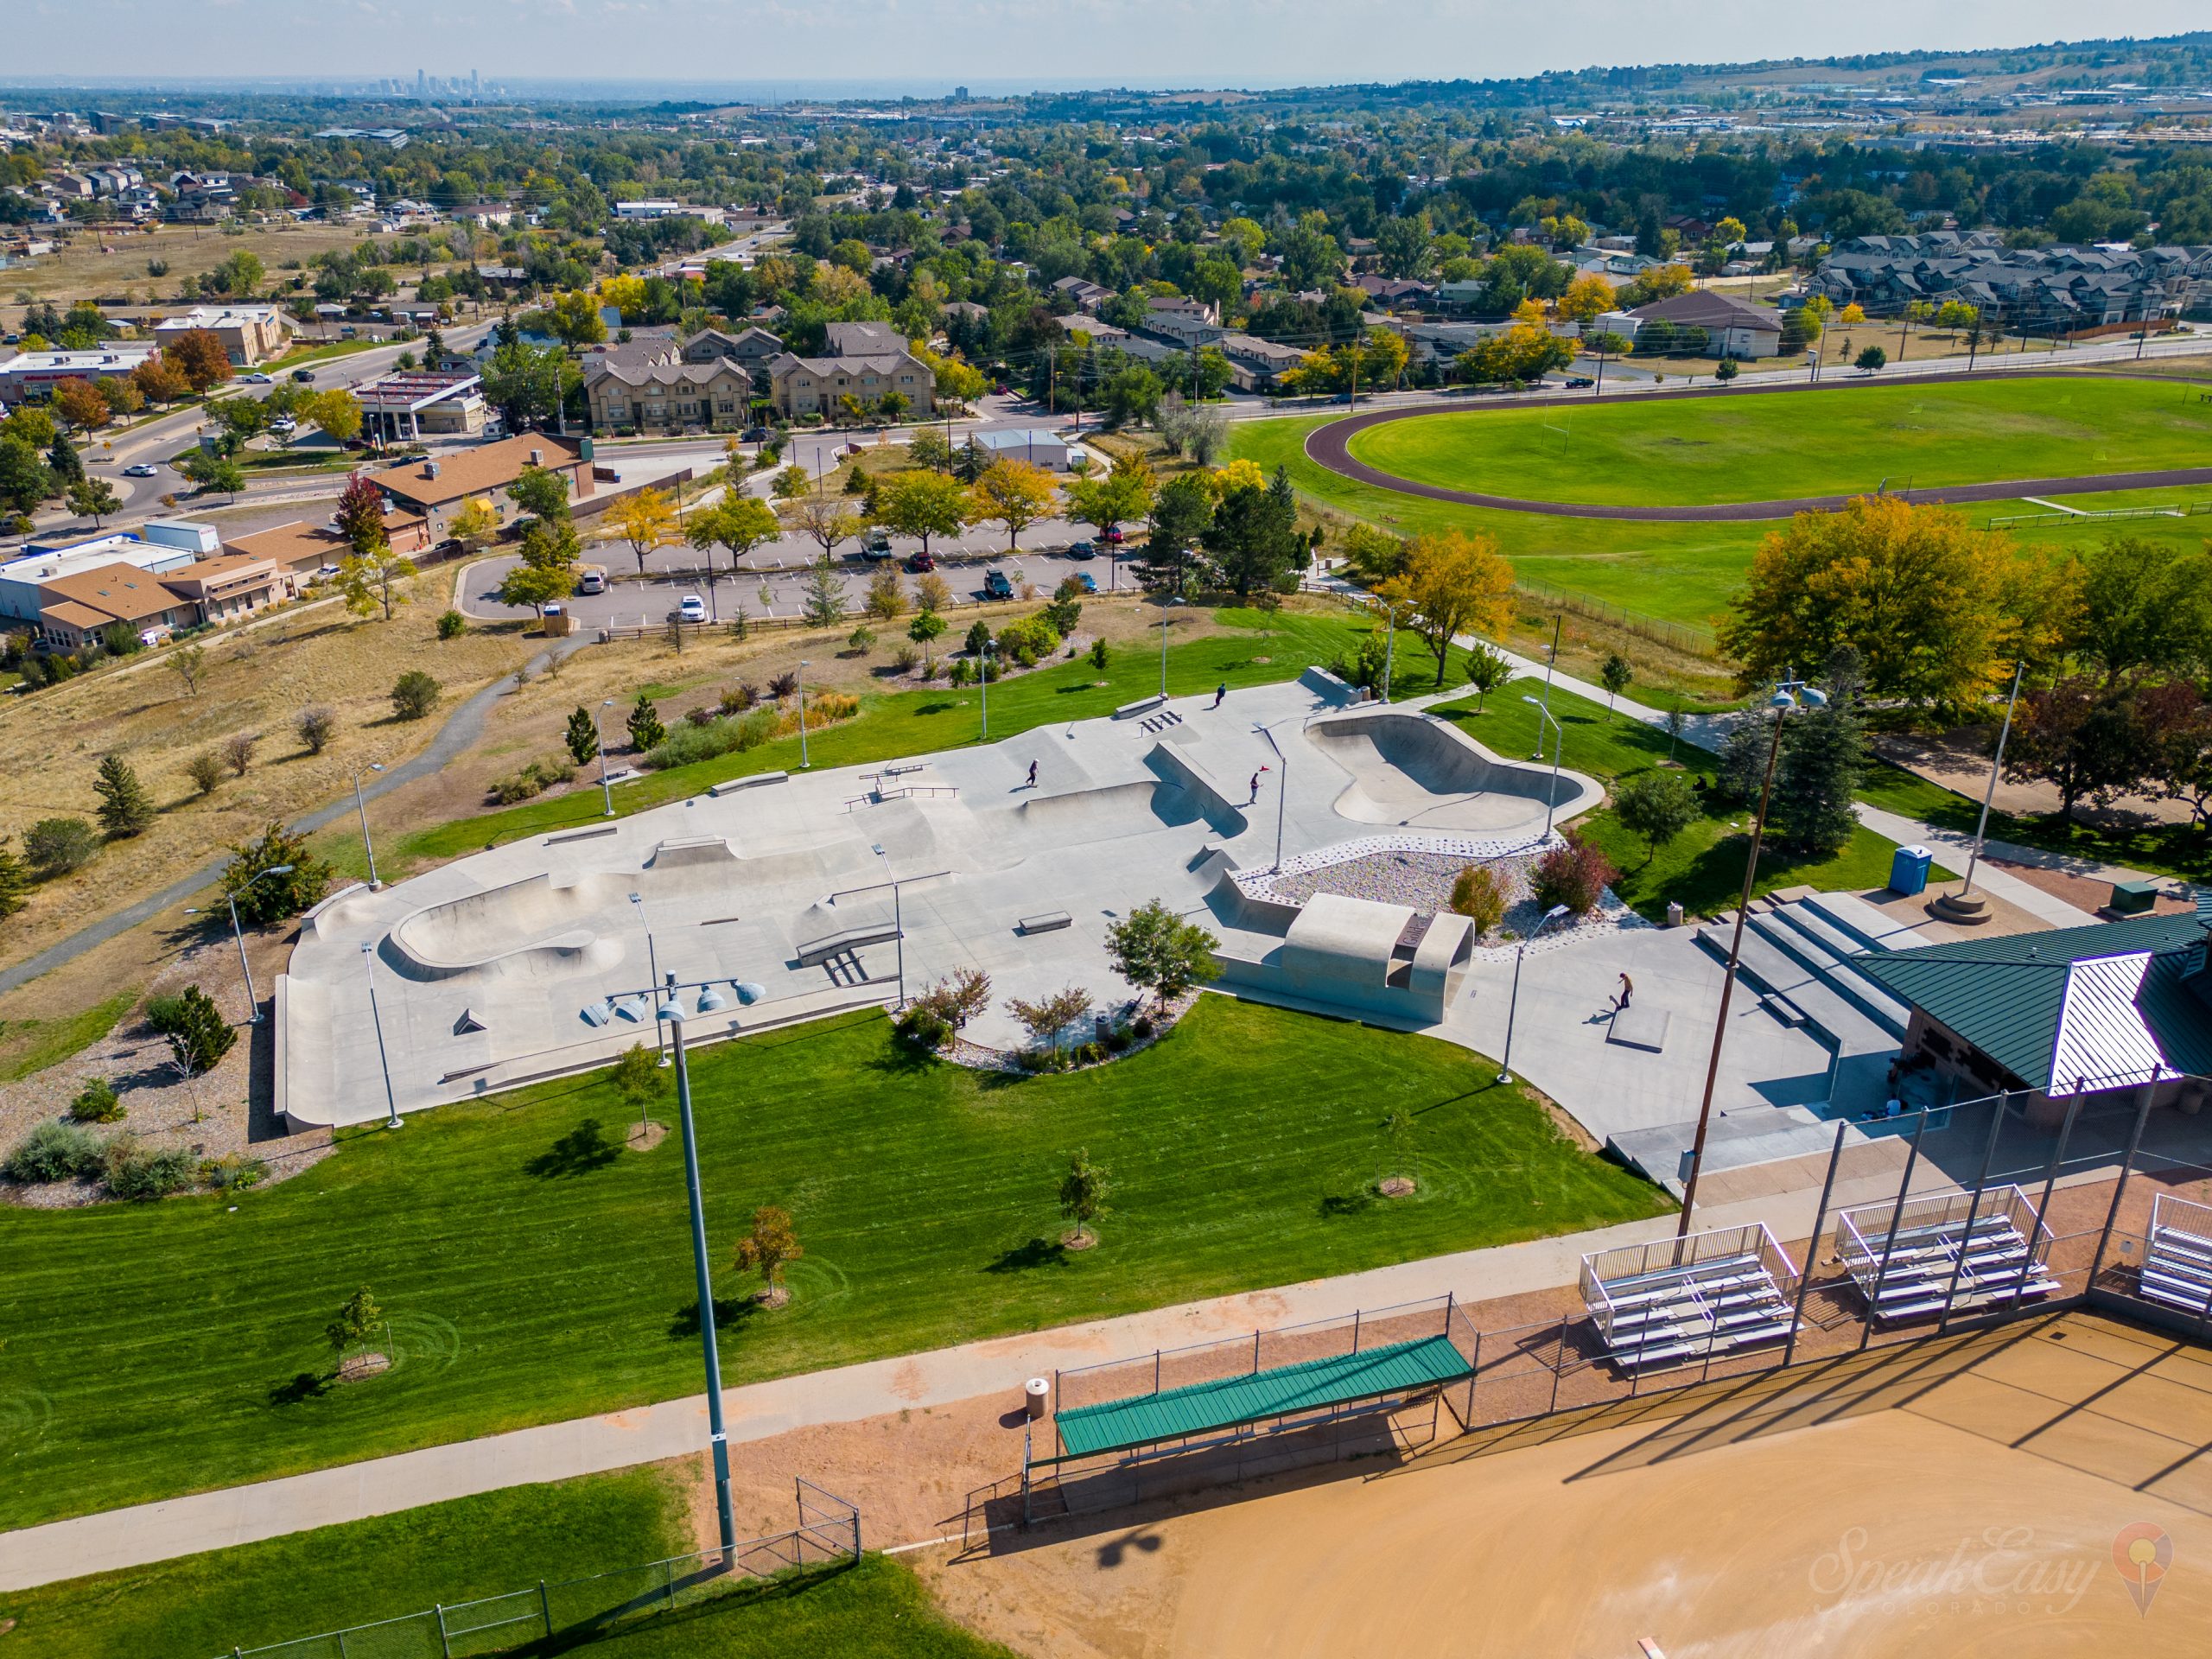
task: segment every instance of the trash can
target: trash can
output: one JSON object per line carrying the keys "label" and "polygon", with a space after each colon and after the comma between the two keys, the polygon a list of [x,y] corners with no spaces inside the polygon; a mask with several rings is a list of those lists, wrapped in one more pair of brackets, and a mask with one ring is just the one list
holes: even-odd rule
{"label": "trash can", "polygon": [[1027,1381],[1025,1389],[1025,1403],[1027,1418],[1032,1421],[1042,1420],[1046,1414],[1051,1385],[1048,1379],[1042,1377],[1033,1377]]}
{"label": "trash can", "polygon": [[1899,846],[1893,857],[1889,885],[1891,891],[1904,896],[1917,895],[1925,890],[1933,858],[1932,850],[1923,846]]}

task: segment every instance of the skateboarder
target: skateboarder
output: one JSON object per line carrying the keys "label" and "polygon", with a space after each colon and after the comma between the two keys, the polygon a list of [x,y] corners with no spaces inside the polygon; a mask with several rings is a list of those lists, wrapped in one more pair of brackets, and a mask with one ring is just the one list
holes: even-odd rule
{"label": "skateboarder", "polygon": [[1256,802],[1262,777],[1271,768],[1264,766],[1252,775],[1249,784],[1249,792],[1248,804]]}
{"label": "skateboarder", "polygon": [[1625,1011],[1630,1007],[1633,992],[1632,981],[1624,971],[1618,976],[1619,986],[1615,1006],[1615,1013]]}
{"label": "skateboarder", "polygon": [[1039,763],[1033,759],[1029,765],[1026,786],[1033,790],[1038,785]]}
{"label": "skateboarder", "polygon": [[1228,688],[1224,681],[1217,686],[1215,701],[1212,706],[1213,709],[1218,709],[1225,699]]}

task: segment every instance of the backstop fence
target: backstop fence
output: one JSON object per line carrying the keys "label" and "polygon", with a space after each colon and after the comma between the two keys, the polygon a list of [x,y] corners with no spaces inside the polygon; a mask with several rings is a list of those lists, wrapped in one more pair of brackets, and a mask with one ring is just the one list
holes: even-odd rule
{"label": "backstop fence", "polygon": [[533,1648],[580,1643],[673,1611],[717,1598],[745,1584],[807,1569],[859,1561],[861,1548],[860,1511],[855,1505],[803,1479],[795,1481],[798,1525],[787,1531],[745,1541],[726,1552],[717,1549],[532,1586],[253,1649],[233,1647],[226,1659],[471,1659]]}

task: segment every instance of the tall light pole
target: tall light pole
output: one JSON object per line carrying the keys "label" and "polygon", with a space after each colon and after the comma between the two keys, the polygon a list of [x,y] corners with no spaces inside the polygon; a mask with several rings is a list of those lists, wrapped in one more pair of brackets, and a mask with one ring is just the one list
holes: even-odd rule
{"label": "tall light pole", "polygon": [[[369,883],[372,891],[380,890],[382,885],[378,876],[374,861],[373,850],[361,787],[361,768],[354,768],[352,775],[356,795],[357,809],[363,836],[368,867]],[[382,763],[371,762],[366,770],[380,773],[384,769]]]}
{"label": "tall light pole", "polygon": [[1517,943],[1503,1052],[1496,1081],[1502,1084],[1511,1081],[1510,1062],[1515,1020],[1517,1010],[1517,995],[1522,961],[1528,944],[1533,942],[1551,922],[1567,912],[1567,906],[1562,904],[1551,906],[1528,938]]}
{"label": "tall light pole", "polygon": [[[700,1179],[694,1116],[683,1039],[683,1013],[679,997],[673,995],[659,1007],[657,1022],[665,1022],[672,1030],[675,1068],[709,1419],[710,1446],[714,1461],[721,1545],[726,1568],[734,1556],[735,1538],[727,1440],[724,1426],[714,1302]],[[661,982],[655,980],[656,1003],[660,1004]],[[671,972],[668,982],[672,992],[675,976]]]}
{"label": "tall light pole", "polygon": [[1554,733],[1554,757],[1547,801],[1546,839],[1549,838],[1553,830],[1560,753],[1563,747],[1563,730],[1545,704],[1534,696],[1523,695],[1523,701],[1537,709],[1541,718],[1537,748],[1534,758],[1541,763],[1544,724],[1550,724]]}
{"label": "tall light pole", "polygon": [[1971,893],[1977,866],[1984,848],[1987,825],[2021,684],[2024,663],[2016,664],[2016,671],[1980,810],[1974,842],[1965,880],[1958,897],[1963,899]]}
{"label": "tall light pole", "polygon": [[1160,696],[1164,700],[1168,696],[1167,667],[1168,631],[1171,608],[1185,603],[1179,594],[1163,599],[1161,606],[1161,631],[1160,682]]}
{"label": "tall light pole", "polygon": [[1726,1031],[1726,1022],[1737,976],[1745,917],[1751,904],[1786,714],[1798,705],[1798,692],[1814,709],[1826,705],[1825,695],[1805,683],[1787,679],[1778,684],[1768,704],[1774,710],[1774,728],[1757,814],[1754,820],[1745,873],[1725,969],[1708,1065],[1677,1232],[1678,1239],[1688,1236],[1693,1214]]}
{"label": "tall light pole", "polygon": [[633,891],[627,895],[635,910],[648,945],[649,967],[656,1016],[656,1046],[661,1065],[668,1065],[669,1058],[658,1021],[661,1007],[661,982],[657,965],[656,946],[641,893]]}
{"label": "tall light pole", "polygon": [[809,659],[800,659],[798,665],[798,703],[799,729],[802,753],[802,769],[810,768],[805,715],[805,697],[804,671],[810,665]]}
{"label": "tall light pole", "polygon": [[1284,832],[1284,815],[1287,790],[1287,760],[1268,726],[1262,725],[1254,728],[1265,737],[1276,756],[1281,771],[1278,786],[1278,819],[1274,861],[1271,869],[1275,872],[1281,872]]}
{"label": "tall light pole", "polygon": [[[249,1004],[250,1023],[257,1025],[262,1020],[237,907],[235,893],[226,895],[240,960]],[[257,874],[239,890],[245,891],[267,878],[290,874],[294,867],[288,864],[271,867]],[[196,916],[206,912],[197,908],[187,908],[184,914]]]}
{"label": "tall light pole", "polygon": [[372,1008],[372,1024],[378,1048],[380,1065],[387,1098],[387,1128],[396,1130],[403,1127],[403,1120],[397,1112],[386,1047],[381,1025],[380,1010],[374,980],[374,943],[364,941],[360,946]]}
{"label": "tall light pole", "polygon": [[992,664],[996,653],[995,642],[987,637],[978,655],[981,693],[981,739],[987,741],[988,737],[988,703]]}
{"label": "tall light pole", "polygon": [[[614,813],[611,800],[611,790],[599,711],[594,711],[593,720],[600,777],[603,798],[603,816],[613,817]],[[602,700],[601,709],[612,709],[614,699],[609,698]]]}
{"label": "tall light pole", "polygon": [[872,849],[883,861],[886,874],[893,890],[894,904],[894,934],[897,955],[898,991],[897,1009],[903,1010],[906,1005],[904,970],[904,944],[902,897],[899,882],[893,871],[888,855],[883,845],[876,842]]}

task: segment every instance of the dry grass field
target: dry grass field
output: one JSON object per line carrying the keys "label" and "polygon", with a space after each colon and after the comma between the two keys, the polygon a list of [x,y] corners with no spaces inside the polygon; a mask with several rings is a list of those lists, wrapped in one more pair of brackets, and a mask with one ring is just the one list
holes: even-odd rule
{"label": "dry grass field", "polygon": [[[288,224],[254,226],[232,236],[213,226],[162,226],[150,231],[120,226],[77,229],[54,254],[10,268],[0,279],[8,303],[0,311],[12,327],[21,319],[24,296],[60,302],[128,297],[136,303],[172,298],[181,278],[210,270],[242,249],[262,258],[272,281],[279,279],[289,260],[305,264],[319,253],[356,245],[365,233],[357,226]],[[149,275],[149,260],[166,261],[168,270],[159,279]]]}

